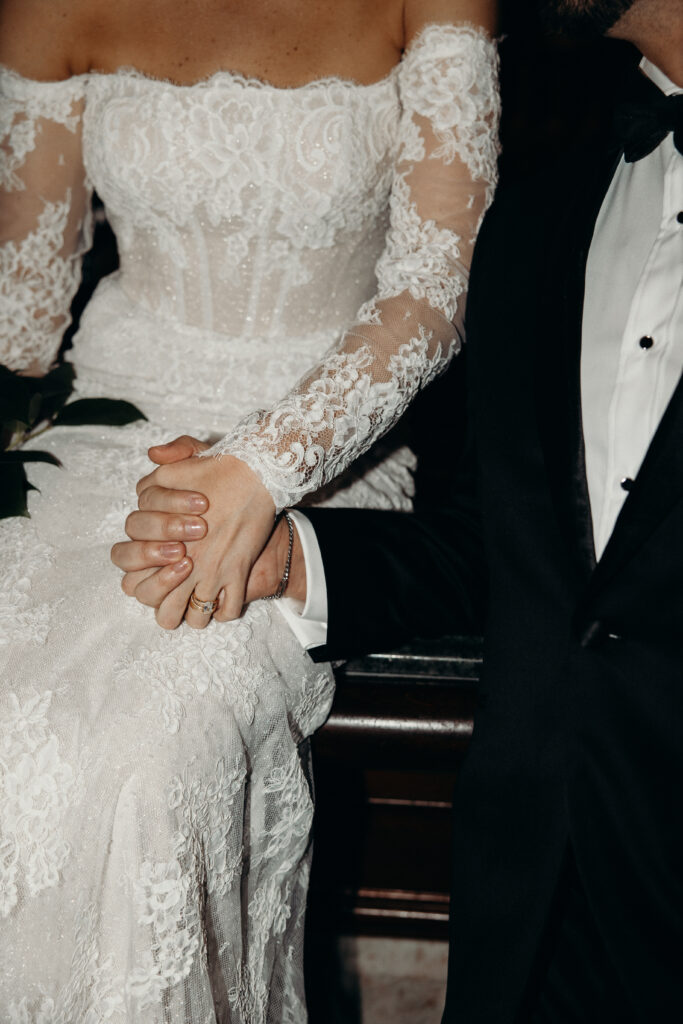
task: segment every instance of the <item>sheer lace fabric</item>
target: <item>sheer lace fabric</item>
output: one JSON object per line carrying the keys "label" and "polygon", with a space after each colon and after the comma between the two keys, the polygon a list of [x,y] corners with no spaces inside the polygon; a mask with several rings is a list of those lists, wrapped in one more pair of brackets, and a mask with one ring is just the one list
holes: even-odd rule
{"label": "sheer lace fabric", "polygon": [[[0,90],[0,189],[5,192],[0,215],[0,361],[14,369],[31,367],[35,372],[47,371],[55,356],[68,323],[70,302],[80,282],[80,258],[91,245],[90,191],[82,162],[81,127],[85,88],[84,79],[55,83],[47,89],[26,88],[24,80],[4,70]],[[50,175],[44,174],[49,160]]]}
{"label": "sheer lace fabric", "polygon": [[[470,246],[494,178],[496,100],[493,45],[475,30],[443,26],[427,30],[394,72],[371,87],[332,79],[284,91],[225,72],[185,89],[128,71],[43,84],[0,70],[2,217],[0,224],[0,360],[17,368],[47,368],[55,357],[89,238],[89,194],[96,187],[118,238],[120,270],[100,284],[81,321],[72,352],[79,395],[122,397],[139,403],[150,421],[124,428],[60,427],[34,443],[57,454],[65,468],[32,467],[31,519],[0,522],[0,924],[4,957],[0,977],[0,1024],[129,1024],[302,1024],[305,1020],[301,950],[312,811],[307,739],[328,713],[333,691],[332,673],[302,653],[275,608],[259,606],[233,625],[162,633],[148,612],[122,596],[108,553],[134,503],[134,483],[148,468],[146,446],[180,433],[243,438],[247,457],[282,499],[308,491],[308,500],[399,509],[410,509],[413,456],[405,448],[374,449],[317,493],[394,420],[415,389],[441,367],[459,343]],[[290,448],[302,444],[311,469],[297,469]]]}
{"label": "sheer lace fabric", "polygon": [[390,201],[390,222],[384,249],[376,265],[377,291],[373,299],[362,305],[353,325],[347,329],[332,350],[273,410],[254,412],[205,454],[218,456],[226,451],[242,459],[258,473],[279,509],[298,502],[333,479],[400,418],[415,393],[443,371],[462,344],[467,275],[478,226],[492,197],[497,177],[497,128],[499,113],[496,46],[480,30],[433,25],[421,33],[405,55],[398,80],[402,111],[398,132],[398,150]]}

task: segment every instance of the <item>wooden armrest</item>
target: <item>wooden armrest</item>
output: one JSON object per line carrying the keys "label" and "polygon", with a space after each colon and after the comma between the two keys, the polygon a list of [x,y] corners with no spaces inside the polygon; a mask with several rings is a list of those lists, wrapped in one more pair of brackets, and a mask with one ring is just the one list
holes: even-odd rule
{"label": "wooden armrest", "polygon": [[464,756],[472,731],[472,721],[476,697],[475,689],[481,663],[481,638],[447,637],[439,640],[416,642],[395,652],[374,654],[345,664],[337,670],[337,694],[330,718],[316,738],[315,747],[319,756],[343,759],[353,752],[353,757],[400,767],[404,764],[434,767],[440,762],[450,769]]}

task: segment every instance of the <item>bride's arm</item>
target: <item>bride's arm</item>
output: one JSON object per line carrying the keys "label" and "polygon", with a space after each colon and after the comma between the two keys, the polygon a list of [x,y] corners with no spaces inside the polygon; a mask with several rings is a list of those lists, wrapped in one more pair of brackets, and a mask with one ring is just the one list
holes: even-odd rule
{"label": "bride's arm", "polygon": [[[38,81],[0,64],[0,362],[14,369],[39,374],[47,371],[55,358],[69,320],[70,305],[80,280],[81,257],[91,243],[90,216],[90,192],[82,157],[81,137],[84,100],[84,78],[70,78],[60,81]],[[6,39],[15,38],[18,59],[26,48],[18,46],[22,36],[10,20],[6,3],[0,9],[4,41],[0,49],[0,60],[9,62],[14,55]],[[37,73],[49,73],[57,68],[38,68]],[[17,59],[16,66],[21,68],[24,61]]]}
{"label": "bride's arm", "polygon": [[[400,69],[399,84],[402,107],[399,154],[391,196],[391,219],[385,249],[376,267],[377,292],[326,358],[306,374],[300,383],[273,408],[254,412],[205,454],[216,456],[229,453],[247,464],[261,480],[278,510],[293,505],[337,476],[397,421],[418,390],[442,372],[461,345],[468,275],[474,241],[482,216],[491,201],[496,180],[498,101],[496,48],[484,29],[473,25],[427,24],[410,41]],[[422,21],[428,3],[420,2]],[[440,8],[459,6],[442,2]]]}
{"label": "bride's arm", "polygon": [[[297,387],[272,409],[259,411],[244,420],[204,456],[160,468],[139,484],[142,508],[151,509],[149,493],[154,486],[199,491],[209,498],[207,537],[187,548],[195,566],[190,578],[164,601],[156,615],[161,624],[170,628],[180,623],[193,588],[204,601],[223,594],[216,618],[226,620],[240,615],[249,571],[272,530],[274,511],[290,505],[334,478],[396,422],[418,390],[444,370],[461,345],[468,271],[478,226],[493,194],[496,180],[499,104],[496,47],[483,23],[475,24],[477,10],[489,15],[493,5],[486,0],[408,0],[407,11],[408,44],[398,75],[402,115],[386,245],[376,269],[378,291],[326,358],[306,374]],[[194,626],[203,626],[209,620],[190,610],[185,617]]]}

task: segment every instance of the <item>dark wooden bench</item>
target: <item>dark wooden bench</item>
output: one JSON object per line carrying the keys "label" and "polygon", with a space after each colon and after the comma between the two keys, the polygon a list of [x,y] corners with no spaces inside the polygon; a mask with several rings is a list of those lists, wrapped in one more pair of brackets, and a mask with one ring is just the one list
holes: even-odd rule
{"label": "dark wooden bench", "polygon": [[476,685],[481,663],[481,639],[450,637],[438,641],[416,643],[394,653],[373,655],[347,664],[337,671],[337,693],[331,717],[314,739],[316,799],[315,851],[310,903],[310,926],[345,934],[374,934],[445,938],[448,914],[452,793],[458,769],[471,737]]}

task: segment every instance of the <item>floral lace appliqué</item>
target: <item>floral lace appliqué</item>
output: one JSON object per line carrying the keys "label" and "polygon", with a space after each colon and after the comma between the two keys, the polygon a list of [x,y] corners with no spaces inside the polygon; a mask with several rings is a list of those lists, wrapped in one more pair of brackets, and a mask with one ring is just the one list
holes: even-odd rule
{"label": "floral lace appliqu\u00e9", "polygon": [[160,709],[165,727],[171,733],[177,732],[186,713],[186,703],[208,694],[218,698],[230,705],[248,722],[253,721],[262,674],[248,655],[248,646],[252,633],[248,622],[240,621],[225,627],[212,622],[202,634],[183,626],[183,642],[179,644],[177,634],[159,633],[151,646],[140,645],[127,650],[115,670],[118,675],[131,673],[153,690],[151,707]]}
{"label": "floral lace appliqu\u00e9", "polygon": [[2,360],[11,370],[26,367],[28,355],[32,360],[31,367],[34,372],[47,371],[53,361],[63,333],[68,323],[63,307],[73,299],[81,279],[80,252],[76,255],[62,256],[71,205],[71,195],[68,189],[65,201],[45,204],[34,229],[19,242],[8,241],[0,247],[0,338],[10,341],[1,351]]}
{"label": "floral lace appliqu\u00e9", "polygon": [[150,928],[153,936],[152,948],[144,952],[127,980],[127,992],[140,1008],[159,1005],[165,991],[181,983],[190,975],[197,956],[206,957],[203,917],[204,893],[198,881],[204,877],[208,896],[222,897],[240,880],[243,850],[241,841],[235,841],[234,822],[235,809],[241,810],[241,798],[246,776],[246,765],[239,759],[230,764],[222,757],[217,763],[214,778],[205,780],[192,762],[169,786],[168,808],[181,814],[181,824],[173,840],[175,856],[171,861],[144,861],[134,885],[138,924]]}
{"label": "floral lace appliqu\u00e9", "polygon": [[[0,189],[12,193],[25,193],[26,202],[16,200],[5,208],[0,229],[0,361],[14,369],[30,368],[33,373],[46,371],[54,359],[69,319],[69,307],[80,281],[80,257],[91,244],[90,190],[80,158],[75,169],[66,155],[79,145],[81,116],[85,87],[83,78],[57,83],[31,82],[4,68],[0,68]],[[49,182],[45,182],[38,196],[27,193],[25,178],[34,181],[36,161],[47,158],[41,147],[49,148],[53,164]]]}
{"label": "floral lace appliqu\u00e9", "polygon": [[14,519],[0,523],[0,563],[3,567],[4,576],[0,583],[0,647],[14,643],[42,644],[45,640],[56,608],[59,603],[58,599],[50,602],[36,600],[34,585],[37,578],[52,563],[53,553],[48,545],[40,541],[31,521]]}
{"label": "floral lace appliqu\u00e9", "polygon": [[70,856],[70,847],[63,832],[63,816],[69,806],[74,778],[74,769],[61,757],[59,740],[49,727],[47,715],[53,698],[49,691],[42,694],[34,693],[21,698],[9,692],[0,716],[0,815],[3,825],[3,833],[0,839],[0,916],[7,917],[16,906],[21,892],[30,898],[58,884],[61,871]]}

